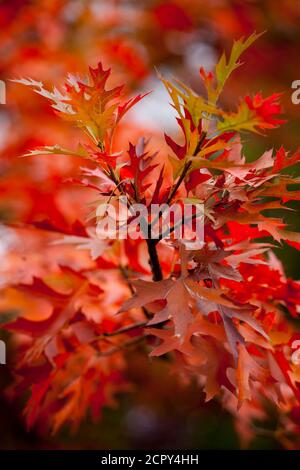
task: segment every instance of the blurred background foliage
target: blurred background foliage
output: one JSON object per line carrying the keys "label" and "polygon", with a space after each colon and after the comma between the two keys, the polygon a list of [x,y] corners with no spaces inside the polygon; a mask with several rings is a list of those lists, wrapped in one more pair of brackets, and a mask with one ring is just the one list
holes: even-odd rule
{"label": "blurred background foliage", "polygon": [[[282,146],[293,152],[299,145],[299,125],[300,107],[291,103],[291,83],[300,77],[300,2],[293,0],[143,0],[136,1],[100,0],[5,0],[0,2],[0,78],[7,83],[7,104],[0,107],[0,218],[2,223],[41,220],[51,213],[52,220],[60,217],[60,210],[70,222],[80,209],[81,199],[73,189],[70,196],[71,206],[67,212],[59,200],[64,190],[60,184],[61,178],[77,172],[78,164],[71,159],[55,161],[47,157],[25,163],[16,157],[30,148],[42,145],[71,142],[77,132],[58,120],[42,98],[23,88],[19,90],[7,79],[21,76],[59,85],[67,73],[84,73],[89,65],[95,66],[99,59],[113,68],[115,80],[126,82],[129,92],[134,91],[154,90],[132,114],[118,142],[121,147],[127,135],[153,134],[155,144],[161,145],[163,131],[177,133],[176,122],[168,104],[168,99],[157,79],[155,67],[166,76],[179,78],[198,92],[202,92],[199,67],[212,68],[222,51],[230,49],[233,39],[250,34],[254,31],[267,31],[244,56],[244,64],[232,77],[223,99],[223,105],[229,108],[232,100],[261,90],[264,96],[281,91],[287,123],[270,133],[268,137],[256,136],[244,142],[245,154],[250,161],[256,158],[269,148]],[[88,420],[82,424],[77,434],[71,436],[66,430],[54,437],[41,437],[24,429],[22,418],[22,403],[10,405],[2,398],[0,407],[1,449],[73,448],[96,449],[176,448],[197,449],[238,449],[241,445],[230,416],[215,402],[204,404],[197,386],[180,384],[165,368],[163,361],[148,363],[148,359],[134,353],[129,374],[133,385],[129,394],[121,398],[117,409],[104,411],[101,422],[95,424]],[[250,443],[250,448],[261,449],[281,448],[274,432],[276,425],[276,412],[270,409],[269,422],[258,425],[258,437]],[[285,246],[276,253],[285,263],[289,277],[300,278],[299,260],[293,248]],[[295,211],[284,217],[293,230],[300,230],[297,206],[290,204]],[[5,368],[0,367],[1,389],[11,380]],[[1,233],[0,251],[6,249],[9,243]]]}

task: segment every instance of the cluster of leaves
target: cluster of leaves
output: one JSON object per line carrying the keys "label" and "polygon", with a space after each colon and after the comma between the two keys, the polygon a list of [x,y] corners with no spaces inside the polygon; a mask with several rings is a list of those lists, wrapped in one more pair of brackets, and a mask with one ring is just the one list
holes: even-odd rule
{"label": "cluster of leaves", "polygon": [[283,269],[271,249],[285,241],[298,249],[300,234],[286,230],[283,219],[267,216],[265,211],[288,209],[287,202],[299,199],[299,192],[290,187],[299,183],[298,179],[280,172],[300,161],[300,151],[291,156],[283,149],[267,151],[253,163],[247,163],[243,154],[242,138],[243,132],[262,133],[282,123],[278,93],[264,99],[261,94],[245,97],[231,113],[219,106],[219,98],[230,75],[240,64],[240,55],[259,37],[255,33],[248,38],[235,41],[229,58],[222,54],[214,73],[199,72],[208,96],[202,98],[182,82],[173,83],[161,77],[170,96],[182,135],[180,143],[165,135],[169,152],[163,156],[149,150],[149,142],[129,143],[127,152],[113,153],[113,139],[121,118],[143,95],[124,102],[121,98],[122,87],[106,88],[111,70],[104,70],[101,64],[84,80],[70,75],[63,91],[46,89],[42,83],[27,79],[16,80],[49,99],[58,115],[84,129],[90,140],[79,144],[75,151],[56,145],[31,150],[27,155],[60,154],[71,155],[86,159],[88,166],[82,170],[82,177],[72,181],[97,192],[96,205],[118,200],[125,195],[130,203],[167,203],[193,201],[204,205],[205,242],[202,249],[192,250],[182,242],[169,238],[142,240],[98,240],[95,231],[96,210],[92,211],[85,226],[80,223],[71,225],[45,220],[31,231],[22,227],[24,238],[36,237],[36,230],[48,231],[52,243],[44,263],[20,278],[17,270],[8,273],[1,297],[2,311],[13,304],[18,308],[11,318],[3,317],[3,327],[14,332],[18,353],[15,369],[16,381],[8,392],[13,397],[30,388],[31,394],[25,410],[28,426],[50,427],[54,433],[66,422],[76,428],[89,409],[97,419],[102,407],[115,405],[115,394],[130,387],[126,379],[127,349],[138,348],[154,357],[167,355],[172,370],[187,380],[195,379],[209,400],[215,397],[243,422],[244,433],[251,432],[251,421],[266,400],[276,404],[287,419],[294,407],[299,406],[300,392],[298,381],[299,367],[297,352],[299,333],[290,319],[298,317],[299,283],[285,277]]}

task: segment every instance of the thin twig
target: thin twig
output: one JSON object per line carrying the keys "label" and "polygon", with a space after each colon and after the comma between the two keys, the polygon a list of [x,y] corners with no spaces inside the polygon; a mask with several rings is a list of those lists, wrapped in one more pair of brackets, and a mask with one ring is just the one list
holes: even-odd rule
{"label": "thin twig", "polygon": [[100,339],[103,337],[110,337],[125,333],[126,333],[133,330],[137,328],[141,328],[146,326],[148,322],[146,321],[142,321],[144,322],[140,322],[126,326],[114,331],[110,332],[106,332],[94,339]]}
{"label": "thin twig", "polygon": [[123,348],[128,348],[139,343],[143,341],[148,337],[144,336],[140,336],[142,337],[135,338],[132,340],[127,341],[120,345],[114,347],[106,351],[102,352],[98,352],[98,355],[103,356],[108,356],[113,354],[119,351],[125,349]]}
{"label": "thin twig", "polygon": [[[119,268],[123,276],[127,283],[128,287],[133,295],[135,294],[135,291],[133,287],[127,274],[127,271],[120,263]],[[147,319],[151,319],[153,315],[149,312],[148,311],[145,307],[141,307],[142,310],[144,314]]]}
{"label": "thin twig", "polygon": [[177,181],[177,182],[173,187],[171,191],[167,200],[167,204],[171,204],[170,203],[175,195],[186,175],[188,171],[192,164],[192,163],[191,159],[190,161],[187,161],[184,166],[181,174]]}
{"label": "thin twig", "polygon": [[[186,175],[192,164],[192,160],[188,160],[185,164],[182,170],[182,172],[177,182],[171,191],[167,201],[168,205],[172,200],[180,186]],[[206,137],[206,132],[202,132],[202,133],[195,149],[193,156],[196,156],[199,152]]]}
{"label": "thin twig", "polygon": [[207,135],[207,133],[206,132],[202,132],[202,133],[199,140],[195,150],[193,156],[197,156],[197,155],[200,151],[202,147],[202,145]]}

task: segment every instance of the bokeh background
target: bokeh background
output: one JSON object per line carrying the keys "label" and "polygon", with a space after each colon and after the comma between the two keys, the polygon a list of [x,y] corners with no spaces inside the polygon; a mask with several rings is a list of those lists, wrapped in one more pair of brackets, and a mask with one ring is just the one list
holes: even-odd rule
{"label": "bokeh background", "polygon": [[[154,90],[147,98],[131,112],[118,137],[119,148],[129,139],[134,140],[140,135],[151,136],[156,146],[163,146],[163,132],[176,133],[176,122],[166,94],[157,78],[156,68],[167,77],[177,77],[201,94],[200,66],[212,69],[222,51],[230,49],[233,39],[249,35],[254,31],[265,33],[244,56],[244,65],[231,77],[222,104],[227,107],[244,95],[260,91],[266,96],[275,92],[281,92],[287,123],[269,133],[268,137],[256,136],[244,141],[247,159],[255,159],[268,148],[295,150],[299,147],[300,106],[291,103],[292,82],[300,78],[300,3],[296,0],[142,0],[134,1],[102,0],[5,0],[0,2],[0,78],[6,82],[6,104],[0,106],[0,256],[13,249],[13,241],[4,224],[38,222],[50,218],[58,225],[66,219],[71,224],[84,209],[82,192],[62,184],[65,179],[77,173],[80,164],[71,158],[55,159],[48,157],[21,159],[17,157],[35,146],[59,144],[68,148],[79,132],[60,121],[43,98],[9,81],[10,78],[30,77],[48,84],[61,85],[67,73],[83,74],[89,65],[95,66],[100,61],[114,70],[113,80],[126,83],[128,93]],[[75,448],[94,449],[179,448],[194,449],[238,449],[241,445],[230,415],[215,402],[203,405],[203,397],[193,385],[179,384],[175,376],[170,375],[163,361],[149,363],[148,359],[133,355],[129,373],[133,387],[129,394],[122,396],[116,409],[105,410],[98,425],[86,420],[74,436],[65,431],[55,436],[42,436],[26,431],[22,418],[22,403],[9,405],[3,396],[0,403],[0,449],[57,449]],[[280,449],[282,445],[276,435],[276,410],[269,409],[269,421],[264,424],[263,430],[247,445],[254,449]],[[287,274],[297,280],[300,276],[298,259],[293,248],[285,246],[276,253],[285,263]],[[298,212],[291,212],[285,220],[293,230],[300,230]],[[11,378],[5,367],[0,368],[1,390],[9,384]],[[33,262],[38,263],[43,251],[42,247]],[[21,268],[26,276],[26,261]]]}

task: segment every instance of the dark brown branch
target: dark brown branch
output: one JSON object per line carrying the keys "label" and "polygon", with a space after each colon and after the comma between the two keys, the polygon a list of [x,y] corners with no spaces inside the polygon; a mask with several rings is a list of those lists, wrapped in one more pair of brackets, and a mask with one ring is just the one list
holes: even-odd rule
{"label": "dark brown branch", "polygon": [[[149,256],[149,261],[153,277],[153,281],[157,282],[163,279],[163,277],[157,251],[156,246],[159,240],[155,239],[146,239]],[[185,163],[182,172],[176,183],[173,187],[171,191],[167,200],[167,204],[169,205],[179,188],[192,164],[191,159]],[[206,137],[206,133],[203,132],[200,138],[193,155],[196,156],[200,150],[203,143]],[[112,167],[109,167],[110,175],[113,181],[117,184],[119,184],[118,180]],[[120,188],[122,192],[124,188]]]}
{"label": "dark brown branch", "polygon": [[156,247],[156,244],[157,240],[155,239],[148,239],[146,240],[148,249],[150,266],[152,271],[153,279],[153,281],[159,281],[163,279],[162,271],[161,268],[160,264]]}
{"label": "dark brown branch", "polygon": [[145,322],[141,322],[130,325],[127,326],[111,332],[106,332],[94,338],[89,342],[94,343],[97,341],[104,340],[110,337],[112,337],[132,331],[138,328],[142,328],[146,326],[148,322],[146,320]]}
{"label": "dark brown branch", "polygon": [[110,337],[125,333],[126,333],[135,329],[144,327],[147,325],[147,321],[143,321],[145,322],[141,322],[130,325],[127,326],[111,332],[106,332],[101,335],[97,338],[95,340],[102,337]]}
{"label": "dark brown branch", "polygon": [[125,349],[138,344],[144,341],[148,337],[144,336],[140,336],[142,337],[135,338],[131,340],[129,340],[120,345],[118,345],[106,351],[101,352],[101,351],[97,353],[101,356],[108,356]]}
{"label": "dark brown branch", "polygon": [[207,133],[206,132],[202,132],[202,133],[198,142],[195,150],[193,156],[196,156],[199,152],[201,149],[203,143],[207,135]]}
{"label": "dark brown branch", "polygon": [[[182,172],[177,182],[172,189],[169,196],[167,200],[167,204],[170,204],[177,191],[179,188],[192,164],[192,160],[190,160],[185,163]],[[206,137],[206,132],[203,132],[199,140],[195,150],[192,156],[196,156],[199,152]],[[155,247],[159,241],[163,238],[162,234],[158,239],[153,240]],[[171,232],[175,229],[175,225],[174,227],[170,229],[170,233]]]}

